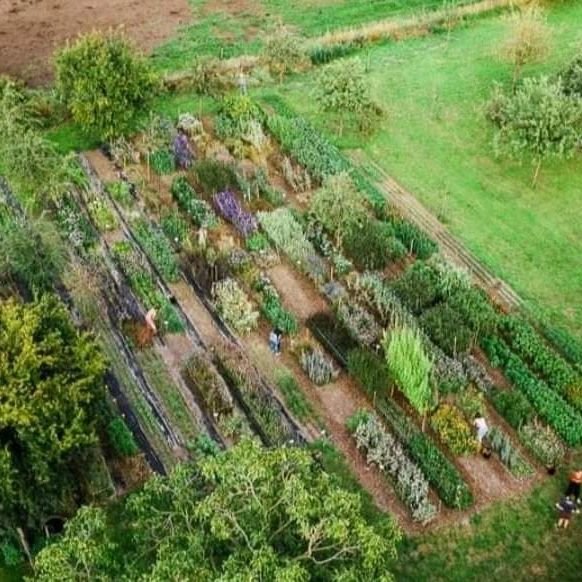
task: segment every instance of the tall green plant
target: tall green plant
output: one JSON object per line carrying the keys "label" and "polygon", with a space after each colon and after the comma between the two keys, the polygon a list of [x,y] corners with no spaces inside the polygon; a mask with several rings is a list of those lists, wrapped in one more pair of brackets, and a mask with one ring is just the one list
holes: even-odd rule
{"label": "tall green plant", "polygon": [[432,362],[425,352],[423,347],[421,337],[408,327],[395,328],[391,333],[384,334],[383,345],[389,370],[394,380],[412,405],[424,419],[425,415],[433,408],[434,404],[433,392],[430,381]]}

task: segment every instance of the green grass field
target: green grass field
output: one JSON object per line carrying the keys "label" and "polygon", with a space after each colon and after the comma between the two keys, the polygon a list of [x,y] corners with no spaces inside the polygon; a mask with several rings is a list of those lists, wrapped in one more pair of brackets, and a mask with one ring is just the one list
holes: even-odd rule
{"label": "green grass field", "polygon": [[[498,15],[471,22],[467,27],[454,30],[450,36],[443,34],[372,48],[366,56],[375,100],[385,108],[387,114],[381,128],[370,137],[347,132],[338,142],[344,148],[360,148],[411,191],[451,228],[483,262],[508,282],[535,307],[582,338],[582,269],[580,259],[582,248],[582,166],[580,158],[565,162],[548,162],[543,166],[537,189],[531,188],[532,166],[528,163],[495,160],[491,145],[491,127],[484,118],[483,107],[494,81],[508,83],[511,78],[511,67],[499,59],[499,47],[506,33],[506,18]],[[525,74],[554,73],[573,56],[582,44],[582,3],[571,1],[557,5],[548,16],[553,34],[551,54],[544,64],[526,67]],[[280,91],[283,98],[317,125],[333,133],[335,126],[333,119],[320,113],[313,99],[306,99],[317,77],[315,73],[295,79]]]}
{"label": "green grass field", "polygon": [[292,2],[285,0],[254,0],[240,3],[232,3],[228,1],[190,0],[192,11],[192,24],[185,26],[177,36],[157,49],[152,56],[155,64],[160,71],[184,70],[191,66],[195,58],[206,55],[222,58],[236,57],[245,54],[255,54],[260,51],[266,35],[275,31],[282,24],[293,30],[297,35],[316,36],[331,30],[358,25],[385,18],[397,17],[450,5],[458,5],[470,3],[477,0],[302,0]]}
{"label": "green grass field", "polygon": [[554,525],[558,519],[555,505],[562,493],[566,478],[566,473],[546,481],[526,498],[499,503],[471,518],[468,522],[445,528],[430,534],[404,540],[399,552],[399,559],[394,568],[397,581],[463,582],[477,580],[488,580],[492,582],[510,580],[516,581],[549,580],[573,581],[579,580],[582,567],[582,554],[579,543],[582,532],[582,515],[574,516],[570,530],[555,530]]}

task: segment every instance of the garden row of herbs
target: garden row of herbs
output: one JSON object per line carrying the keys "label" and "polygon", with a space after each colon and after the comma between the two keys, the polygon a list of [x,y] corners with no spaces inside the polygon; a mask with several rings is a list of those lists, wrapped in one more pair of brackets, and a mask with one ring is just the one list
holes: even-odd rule
{"label": "garden row of herbs", "polygon": [[[500,426],[493,426],[489,442],[501,461],[516,478],[529,477],[534,469],[520,450],[525,449],[547,467],[557,464],[565,453],[564,443],[574,446],[582,442],[582,382],[576,366],[554,348],[537,329],[519,315],[503,315],[482,291],[472,285],[468,275],[443,261],[435,244],[413,225],[392,214],[374,185],[319,133],[274,98],[261,108],[244,95],[224,99],[210,131],[198,118],[183,114],[176,125],[154,117],[147,131],[132,142],[116,142],[109,150],[113,160],[131,174],[148,174],[151,192],[141,192],[154,219],[151,223],[131,211],[131,200],[121,184],[110,185],[109,192],[130,218],[132,232],[167,283],[176,281],[181,270],[189,271],[224,322],[242,336],[262,326],[261,319],[282,330],[306,375],[318,386],[332,382],[345,367],[370,397],[374,410],[356,415],[348,426],[368,462],[386,474],[415,519],[427,522],[438,510],[428,488],[432,487],[446,506],[462,509],[473,504],[472,494],[453,458],[478,452],[471,425],[475,414],[487,415],[492,406],[515,430],[521,446]],[[312,317],[303,330],[294,314],[285,308],[279,291],[268,277],[268,270],[283,258],[310,280],[328,301],[331,310]],[[250,377],[218,357],[223,375],[243,392],[272,442],[283,442],[291,437],[268,402],[258,402]],[[119,265],[146,307],[165,308],[139,276],[139,265],[125,242],[113,248]],[[495,385],[485,355],[493,366],[502,368],[512,387]],[[224,407],[215,384],[204,390],[207,405]],[[101,228],[106,230],[111,218],[100,208]],[[168,331],[178,331],[167,317]],[[141,169],[132,162],[141,157]]]}

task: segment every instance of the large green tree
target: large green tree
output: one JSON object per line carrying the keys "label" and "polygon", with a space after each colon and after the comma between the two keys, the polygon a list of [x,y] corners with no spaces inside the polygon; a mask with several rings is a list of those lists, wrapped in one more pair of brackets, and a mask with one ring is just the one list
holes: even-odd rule
{"label": "large green tree", "polygon": [[61,507],[66,497],[74,494],[75,484],[70,481],[70,463],[83,449],[96,441],[95,428],[98,402],[103,399],[103,376],[105,369],[105,361],[93,340],[75,329],[64,306],[53,297],[45,296],[29,305],[13,300],[0,302],[0,531],[23,526],[37,526],[44,517]]}
{"label": "large green tree", "polygon": [[[254,441],[244,441],[231,449],[203,459],[196,464],[180,464],[169,477],[153,477],[142,490],[130,497],[121,517],[124,529],[124,536],[104,532],[102,510],[83,511],[72,521],[62,539],[39,554],[36,561],[37,579],[53,582],[56,572],[61,580],[141,579],[154,581],[177,580],[277,580],[285,581],[326,580],[391,580],[388,563],[394,558],[399,532],[389,518],[371,526],[363,517],[360,498],[339,488],[330,476],[317,466],[308,452],[298,448],[264,449]],[[83,537],[83,547],[79,548],[78,532],[88,532],[91,527],[94,534]],[[132,535],[131,543],[124,547],[117,541]]]}
{"label": "large green tree", "polygon": [[514,92],[505,92],[497,86],[489,105],[490,118],[500,126],[494,138],[494,146],[498,152],[519,158],[528,157],[534,162],[535,168],[532,185],[536,184],[542,162],[549,158],[568,158],[574,156],[582,141],[582,99],[564,93],[561,80],[552,80],[543,76],[539,78],[526,78]]}
{"label": "large green tree", "polygon": [[94,134],[103,139],[111,139],[124,134],[129,130],[140,112],[144,111],[151,102],[159,86],[158,80],[150,65],[142,56],[138,55],[126,39],[118,35],[94,32],[81,37],[61,51],[56,58],[56,70],[57,90],[75,120],[86,132]]}

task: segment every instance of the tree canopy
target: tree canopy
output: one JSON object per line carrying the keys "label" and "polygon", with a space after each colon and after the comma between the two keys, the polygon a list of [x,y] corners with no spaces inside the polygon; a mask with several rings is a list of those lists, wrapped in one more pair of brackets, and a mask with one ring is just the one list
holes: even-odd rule
{"label": "tree canopy", "polygon": [[38,524],[38,520],[54,509],[71,491],[72,483],[67,483],[68,464],[77,452],[96,441],[95,429],[96,405],[103,397],[103,378],[105,362],[94,341],[87,335],[79,334],[72,324],[65,308],[55,298],[45,296],[29,305],[12,300],[0,302],[0,528]]}
{"label": "tree canopy", "polygon": [[131,535],[131,543],[123,545],[111,528],[107,529],[104,509],[81,510],[68,526],[61,540],[41,551],[36,560],[37,579],[53,582],[56,572],[61,580],[143,579],[148,580],[282,580],[286,581],[323,580],[393,580],[388,569],[400,534],[389,518],[371,525],[363,518],[360,497],[339,488],[330,476],[319,468],[306,450],[297,448],[264,449],[254,441],[247,440],[226,451],[200,459],[197,463],[181,464],[167,477],[157,476],[148,481],[143,490],[129,496],[120,520],[125,538]]}
{"label": "tree canopy", "polygon": [[157,78],[148,62],[138,54],[124,38],[113,34],[104,34],[94,32],[80,38],[60,51],[56,58],[56,77],[58,93],[70,111],[74,119],[86,132],[94,134],[103,139],[111,139],[122,135],[130,129],[136,118],[151,102],[159,85]]}

